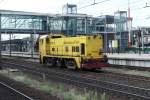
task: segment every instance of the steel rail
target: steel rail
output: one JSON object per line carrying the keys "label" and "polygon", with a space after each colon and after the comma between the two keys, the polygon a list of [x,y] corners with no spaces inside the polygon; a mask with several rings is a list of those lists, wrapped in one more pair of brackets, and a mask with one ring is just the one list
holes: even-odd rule
{"label": "steel rail", "polygon": [[[89,72],[87,73],[86,71],[78,72],[77,71],[75,72],[72,71],[72,75],[73,73],[76,77],[77,74],[83,77],[83,76],[87,76],[88,73],[88,77],[90,77],[96,79],[101,79],[106,81],[107,80],[111,80],[113,83],[115,80],[115,76],[116,78],[116,80],[122,80],[123,81],[117,81],[117,83],[121,83],[120,84],[124,82],[125,82],[127,85],[129,80],[129,85],[131,86],[132,85],[136,87],[147,88],[149,88],[150,86],[150,85],[147,84],[150,84],[150,80],[144,79],[140,78],[142,77],[137,78],[136,76],[134,77],[130,77],[127,75],[128,76],[124,75],[125,76],[121,75],[120,77],[120,74],[116,74],[118,75],[111,73],[106,74],[108,73],[101,73],[103,74],[99,73]],[[140,81],[145,83],[137,84],[136,86],[135,82],[141,82]],[[69,69],[63,69],[63,71],[65,71],[67,74],[68,70]],[[25,62],[22,61],[18,63],[20,63],[21,64]],[[33,64],[31,63],[33,66],[37,64]],[[31,64],[27,62],[26,64]],[[13,64],[13,61],[9,61],[12,62]],[[133,83],[131,82],[132,80],[133,82]],[[38,68],[40,65],[37,67]],[[62,71],[62,70],[58,70],[61,71]],[[126,79],[124,80],[121,79]],[[134,83],[135,85],[132,84]],[[112,76],[112,80],[111,78]]]}
{"label": "steel rail", "polygon": [[[148,96],[144,96],[140,94],[137,93],[137,91],[146,94],[144,93],[149,93],[150,91],[150,89],[141,88],[127,85],[123,84],[113,83],[115,82],[104,81],[93,79],[87,77],[83,77],[75,76],[76,75],[71,76],[71,74],[62,73],[58,72],[52,72],[48,73],[46,72],[42,72],[36,69],[34,69],[34,72],[32,68],[28,69],[30,68],[28,68],[24,65],[20,65],[12,63],[8,63],[8,62],[6,63],[11,65],[20,67],[21,70],[22,66],[24,70],[29,70],[29,71],[37,74],[44,75],[48,77],[52,77],[50,78],[56,77],[60,79],[68,81],[69,79],[72,82],[77,83],[81,83],[86,85],[91,86],[95,88],[99,88],[111,91],[116,92],[122,93],[127,95],[139,97],[139,98],[150,99],[150,97]],[[106,87],[108,85],[116,87],[123,87],[123,89],[122,91],[122,89],[120,89],[118,90],[111,87],[112,88],[108,87],[110,86]],[[129,90],[127,91],[123,91],[125,89]],[[100,84],[97,83],[101,82],[101,84]],[[104,85],[102,85],[103,82]],[[134,93],[131,92],[135,91],[134,92]],[[65,79],[64,77],[65,75]],[[81,81],[82,80],[84,81]]]}
{"label": "steel rail", "polygon": [[9,89],[10,90],[11,90],[20,95],[24,97],[29,100],[34,100],[34,99],[30,97],[19,91],[6,84],[2,82],[0,82],[0,86],[1,85]]}
{"label": "steel rail", "polygon": [[[137,78],[136,75],[130,75],[132,76],[136,76],[134,77],[132,77],[132,78],[124,75],[123,77],[123,74],[117,73],[113,74],[115,73],[108,72],[110,73],[106,73],[105,77],[106,76],[110,77],[108,76],[110,75],[114,77],[116,76],[120,78],[130,79],[134,80],[145,81],[150,82],[150,80],[148,80],[141,78],[144,76],[139,76],[141,77],[137,76],[140,78]],[[87,74],[91,74],[102,75],[101,73],[94,72],[90,72]],[[29,64],[33,63],[32,62],[31,60],[31,63],[26,62]],[[119,76],[115,75],[117,74],[121,76]],[[13,60],[15,59],[10,59]],[[24,58],[23,56],[22,58]],[[26,57],[25,59],[27,59]],[[145,78],[147,78],[146,76]],[[2,58],[2,60],[3,60],[3,59]],[[33,60],[34,60],[34,59],[33,58]],[[83,71],[82,70],[82,72],[83,72]],[[126,73],[126,75],[127,75],[127,74]]]}

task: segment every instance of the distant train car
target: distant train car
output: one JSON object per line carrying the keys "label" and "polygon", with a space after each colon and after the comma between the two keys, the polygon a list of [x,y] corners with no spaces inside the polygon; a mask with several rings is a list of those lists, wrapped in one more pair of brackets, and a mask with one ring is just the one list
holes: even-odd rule
{"label": "distant train car", "polygon": [[41,36],[39,40],[39,48],[40,62],[44,64],[47,64],[51,66],[65,67],[77,69],[85,68],[90,69],[95,69],[105,67],[109,66],[108,65],[107,60],[107,56],[102,54],[103,45],[103,41],[102,36],[99,35],[83,36],[68,37],[63,35],[58,34],[56,35],[57,34],[53,35]]}

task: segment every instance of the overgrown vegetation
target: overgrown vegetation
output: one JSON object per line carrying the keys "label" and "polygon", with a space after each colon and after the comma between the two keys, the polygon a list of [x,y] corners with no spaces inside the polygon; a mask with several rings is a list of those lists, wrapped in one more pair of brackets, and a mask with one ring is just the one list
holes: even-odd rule
{"label": "overgrown vegetation", "polygon": [[132,75],[136,75],[141,76],[150,77],[150,72],[149,71],[145,71],[133,70],[128,69],[116,68],[109,67],[109,68],[102,69],[105,71],[117,73],[128,74]]}
{"label": "overgrown vegetation", "polygon": [[8,77],[10,77],[10,78],[23,83],[31,87],[33,87],[40,90],[47,92],[54,96],[58,96],[56,97],[60,98],[64,100],[108,100],[106,99],[106,95],[105,93],[101,94],[97,93],[99,92],[91,91],[86,90],[88,89],[83,89],[83,91],[80,91],[74,87],[69,86],[65,85],[67,84],[55,83],[51,81],[47,81],[45,80],[41,81],[21,72],[12,72],[4,71],[0,71],[0,73]]}

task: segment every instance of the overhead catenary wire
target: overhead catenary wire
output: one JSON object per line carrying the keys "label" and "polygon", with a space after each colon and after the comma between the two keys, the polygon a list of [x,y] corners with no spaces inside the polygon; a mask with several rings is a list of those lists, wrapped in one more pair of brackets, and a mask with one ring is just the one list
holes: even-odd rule
{"label": "overhead catenary wire", "polygon": [[[130,4],[132,12],[135,12],[143,10],[148,10],[149,7],[150,9],[150,2],[149,2],[146,0],[140,1],[142,0],[133,0],[135,1],[131,1]],[[104,12],[100,12],[102,13],[106,13],[104,14],[109,13],[110,13],[110,9],[114,9],[115,10],[116,9],[117,11],[117,9],[112,7],[110,8],[110,7],[103,10],[99,10]],[[118,10],[122,8],[127,9],[128,9],[128,3],[125,4],[121,5],[123,6],[118,5],[120,6]],[[94,3],[93,3],[89,5],[84,6],[78,9],[86,8],[94,5],[98,3],[96,3],[95,4],[95,0],[94,1]],[[149,20],[150,18],[150,16],[148,16],[146,17],[141,19]],[[110,0],[104,0],[105,2]]]}
{"label": "overhead catenary wire", "polygon": [[[147,1],[135,0],[136,1],[132,1],[130,2],[131,10],[136,10],[141,9],[143,8],[138,6],[144,5],[143,6],[147,3],[148,5]],[[129,3],[125,3],[127,4],[119,5],[121,7],[118,7],[118,10],[121,9],[124,9],[122,8],[127,9],[128,7],[127,8],[128,4]],[[113,7],[108,7],[110,8],[107,8],[103,10],[100,11],[106,11],[104,12],[108,11],[107,12],[111,9],[112,9],[116,10],[115,9],[117,10],[116,8],[114,9]],[[86,8],[93,5],[98,4],[96,3],[92,3],[94,4],[87,5],[83,7],[82,7],[78,9]],[[107,0],[104,1],[106,2]],[[102,2],[102,1],[101,0],[101,2]]]}
{"label": "overhead catenary wire", "polygon": [[[130,6],[131,10],[136,10],[144,8],[142,6],[146,5],[145,4],[145,2],[141,1],[143,2],[138,2],[139,0],[137,2],[136,4],[131,2],[130,1]],[[121,6],[117,8],[120,9],[124,9],[122,8],[127,9],[128,8],[127,5],[121,5],[123,6],[119,5]],[[107,9],[103,10],[103,11],[111,9],[110,7],[109,9]],[[138,3],[138,4],[137,5],[137,3]],[[140,6],[140,7],[139,8],[139,6]],[[113,9],[113,8],[112,7],[112,9]]]}
{"label": "overhead catenary wire", "polygon": [[[144,9],[145,4],[145,0],[144,3],[140,2],[142,3],[137,2],[139,3],[135,5],[130,7],[130,8],[132,11],[133,12]],[[123,6],[119,7],[118,9],[111,7],[107,8],[103,10],[100,11],[104,13],[109,13],[113,10],[117,10],[115,11],[122,9],[120,8],[124,9],[122,8],[127,9],[129,7],[125,6],[127,7]],[[109,10],[112,9],[111,11]],[[138,1],[140,0],[136,0]],[[132,5],[132,4],[131,3],[131,5]],[[147,6],[147,8],[148,8],[148,7]]]}
{"label": "overhead catenary wire", "polygon": [[[95,0],[93,1],[95,2],[89,5],[84,6],[78,9],[80,9],[84,8],[95,5],[99,3],[103,3],[104,2],[109,1],[111,0],[107,0],[101,1],[96,3]],[[132,4],[130,5],[133,5],[137,3],[141,2],[141,0],[135,0],[137,1],[133,1],[129,2]],[[126,7],[128,4],[129,3],[121,5],[120,4],[121,8],[128,8]],[[137,6],[136,4],[135,6]],[[111,6],[110,8],[112,8]],[[106,8],[105,10],[107,10]],[[142,0],[142,2],[143,2],[143,1]],[[133,7],[134,6],[132,6],[132,7]],[[120,8],[120,7],[119,6],[119,8]],[[109,11],[109,8],[108,9]]]}
{"label": "overhead catenary wire", "polygon": [[104,1],[95,2],[95,0],[94,1],[94,3],[81,7],[78,9],[81,9],[91,6],[95,5],[109,1],[111,0],[102,0]]}
{"label": "overhead catenary wire", "polygon": [[81,0],[75,3],[78,5],[83,4],[90,4],[88,3],[92,2],[92,0]]}
{"label": "overhead catenary wire", "polygon": [[[132,10],[132,12],[142,9],[143,7],[138,7],[142,5],[144,6],[148,2],[147,0],[143,0],[142,2],[141,0],[134,0],[130,2],[130,6],[132,7],[130,8]],[[101,13],[109,13],[113,11],[110,11],[111,8],[112,10],[116,10],[116,11],[121,9],[127,9],[128,8],[128,3],[124,4],[121,7],[118,7],[118,9],[114,8],[114,7],[110,7],[103,10],[100,10],[101,11]],[[78,8],[78,10],[82,10],[83,8],[87,8],[91,6],[93,6],[97,4],[106,2],[111,0],[103,0],[103,1],[99,1],[99,2],[97,2],[94,0],[94,3],[93,0],[90,0],[91,2],[93,2],[93,3],[89,4],[89,5],[85,5],[86,6],[80,7]],[[88,2],[86,1],[87,3],[90,1],[88,0]],[[120,6],[120,5],[119,5]]]}

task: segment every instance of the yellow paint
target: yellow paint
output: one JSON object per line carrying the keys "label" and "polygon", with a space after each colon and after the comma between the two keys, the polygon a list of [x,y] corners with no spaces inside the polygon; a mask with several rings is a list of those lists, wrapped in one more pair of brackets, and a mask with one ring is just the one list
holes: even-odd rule
{"label": "yellow paint", "polygon": [[[70,37],[66,37],[62,35],[58,35],[59,34],[55,35],[50,35],[46,37],[42,38],[40,38],[39,43],[39,51],[41,58],[42,63],[43,61],[43,57],[55,57],[64,59],[67,58],[74,59],[77,65],[77,68],[80,68],[81,63],[81,59],[93,59],[102,58],[103,56],[102,52],[103,46],[103,41],[102,36],[99,35],[95,36],[82,36]],[[85,54],[83,55],[81,55],[81,44],[85,44]],[[51,38],[54,36],[61,36],[58,38]]]}

